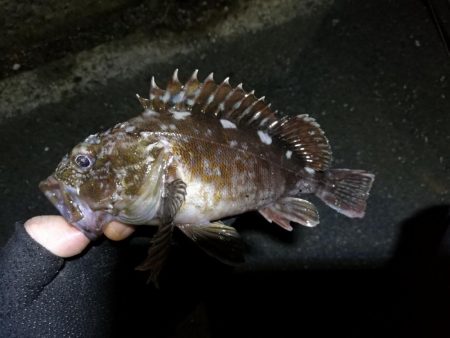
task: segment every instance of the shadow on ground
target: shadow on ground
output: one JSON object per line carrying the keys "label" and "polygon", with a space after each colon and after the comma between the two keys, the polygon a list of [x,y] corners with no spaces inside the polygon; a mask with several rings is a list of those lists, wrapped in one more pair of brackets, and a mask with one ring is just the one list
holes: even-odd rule
{"label": "shadow on ground", "polygon": [[[176,236],[176,244],[167,269],[164,273],[160,291],[144,286],[145,276],[137,274],[123,273],[122,285],[127,292],[121,292],[121,301],[118,308],[118,335],[144,336],[145,331],[155,337],[251,337],[270,336],[285,337],[341,335],[347,337],[448,337],[450,330],[447,324],[450,313],[450,254],[450,206],[440,205],[420,211],[401,224],[400,243],[390,263],[383,268],[360,270],[299,270],[232,273],[232,269],[214,262],[182,236]],[[138,254],[129,255],[135,259],[131,264],[137,264],[136,256],[145,257],[145,241],[141,241],[142,246]],[[129,260],[124,266],[130,266]]]}

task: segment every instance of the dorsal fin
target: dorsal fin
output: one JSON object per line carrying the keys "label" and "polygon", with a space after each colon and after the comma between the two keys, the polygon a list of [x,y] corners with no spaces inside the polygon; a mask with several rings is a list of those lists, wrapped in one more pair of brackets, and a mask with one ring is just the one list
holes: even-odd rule
{"label": "dorsal fin", "polygon": [[305,114],[292,117],[284,117],[279,120],[280,122],[276,124],[271,128],[269,126],[269,133],[276,136],[288,144],[289,144],[291,149],[304,160],[306,166],[319,171],[323,171],[329,168],[331,163],[332,155],[331,149],[327,138],[317,122],[312,118]]}
{"label": "dorsal fin", "polygon": [[254,91],[247,92],[243,89],[241,84],[233,88],[229,83],[228,77],[220,85],[214,81],[212,72],[202,83],[197,78],[197,69],[183,86],[178,79],[178,68],[174,73],[165,91],[158,87],[152,76],[150,99],[138,98],[144,109],[152,109],[158,112],[173,110],[181,111],[188,110],[195,114],[204,114],[229,120],[242,129],[252,129],[259,133],[263,132],[276,139],[303,161],[304,165],[318,171],[323,171],[327,169],[331,162],[332,153],[328,140],[317,122],[306,114],[290,117],[286,116],[282,117],[272,110],[269,104],[264,101],[264,97],[258,98],[254,95]]}

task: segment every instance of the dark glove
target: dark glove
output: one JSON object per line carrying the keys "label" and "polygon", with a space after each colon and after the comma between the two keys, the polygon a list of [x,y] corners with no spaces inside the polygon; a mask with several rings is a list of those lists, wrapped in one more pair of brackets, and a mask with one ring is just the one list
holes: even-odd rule
{"label": "dark glove", "polygon": [[66,259],[56,256],[32,239],[24,229],[23,225],[16,225],[16,231],[0,253],[0,337],[94,337],[111,336],[112,330],[114,307],[114,291],[113,276],[117,259],[117,249],[110,241],[104,240],[97,244],[92,246],[81,255]]}

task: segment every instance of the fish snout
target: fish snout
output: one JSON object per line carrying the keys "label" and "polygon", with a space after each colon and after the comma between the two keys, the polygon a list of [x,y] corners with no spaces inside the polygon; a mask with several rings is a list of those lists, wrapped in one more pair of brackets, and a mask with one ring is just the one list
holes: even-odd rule
{"label": "fish snout", "polygon": [[69,223],[81,231],[91,240],[97,239],[103,232],[103,226],[112,220],[111,215],[101,211],[95,211],[84,201],[77,195],[75,188],[67,186],[58,180],[53,176],[49,176],[47,179],[40,182],[39,187],[40,189],[59,212]]}

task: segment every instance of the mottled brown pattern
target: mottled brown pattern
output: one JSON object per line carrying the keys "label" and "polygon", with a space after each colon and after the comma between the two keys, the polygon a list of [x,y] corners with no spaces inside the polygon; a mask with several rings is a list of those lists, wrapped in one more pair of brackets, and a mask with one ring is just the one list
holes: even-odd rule
{"label": "mottled brown pattern", "polygon": [[[182,207],[186,221],[194,221],[197,213],[205,221],[256,209],[273,203],[281,196],[295,193],[299,181],[310,180],[313,175],[304,170],[305,159],[292,154],[301,140],[294,140],[298,144],[289,144],[292,128],[284,128],[285,120],[279,121],[262,98],[258,99],[252,92],[246,93],[241,86],[231,87],[227,79],[218,85],[210,75],[202,84],[197,79],[195,73],[185,85],[181,84],[175,72],[166,89],[159,89],[153,78],[149,99],[139,98],[146,110],[141,114],[102,133],[90,136],[72,151],[72,155],[61,163],[54,176],[65,184],[64,189],[74,188],[69,196],[74,200],[87,201],[89,205],[81,203],[86,212],[103,209],[115,215],[123,211],[136,210],[140,215],[127,214],[125,219],[134,222],[152,222],[148,217],[155,217],[157,210],[149,211],[148,205],[159,206],[158,195],[164,188],[159,182],[170,182],[177,179],[183,180],[187,186],[186,200]],[[83,152],[89,154],[94,164],[87,170],[82,170],[73,162],[73,157]],[[159,162],[161,172],[152,172],[157,159],[164,162]],[[138,205],[132,204],[139,199]],[[302,128],[307,129],[306,123]]]}
{"label": "mottled brown pattern", "polygon": [[[157,118],[153,117],[146,120],[140,120],[138,125],[139,129],[152,130],[160,130],[162,125],[166,126],[171,124],[175,126],[176,130],[164,132],[164,137],[170,143],[174,158],[174,165],[183,165],[188,185],[190,180],[199,179],[204,183],[215,187],[214,199],[216,203],[220,200],[239,201],[244,205],[246,210],[253,209],[258,206],[266,204],[284,193],[286,184],[298,179],[301,172],[301,166],[295,159],[287,160],[280,151],[276,144],[270,145],[262,143],[255,131],[246,133],[236,129],[225,129],[218,120],[202,115],[190,115],[181,120],[175,120],[168,111]],[[286,176],[295,176],[292,180]],[[233,142],[234,146],[229,145]],[[174,175],[173,171],[170,176]]]}
{"label": "mottled brown pattern", "polygon": [[[312,204],[298,197],[299,193],[314,193],[331,207],[350,217],[363,217],[366,201],[374,176],[368,172],[342,169],[327,170],[331,161],[331,150],[326,137],[315,120],[306,115],[279,117],[264,100],[244,91],[242,86],[232,87],[227,79],[218,85],[209,75],[202,84],[197,80],[196,71],[184,86],[178,79],[177,70],[164,90],[160,89],[152,78],[149,100],[138,97],[144,109],[143,113],[104,132],[90,136],[63,159],[54,174],[41,184],[41,189],[64,216],[93,240],[100,235],[104,225],[115,219],[128,224],[177,225],[184,229],[194,225],[204,230],[213,225],[209,222],[251,210],[259,210],[263,216],[288,230],[292,229],[290,222],[297,222],[307,226],[315,226],[319,221],[318,212]],[[213,231],[205,231],[207,237],[224,236],[224,225],[217,223]],[[229,238],[237,239],[237,232],[228,229]],[[154,245],[153,254],[159,256],[156,250]]]}

